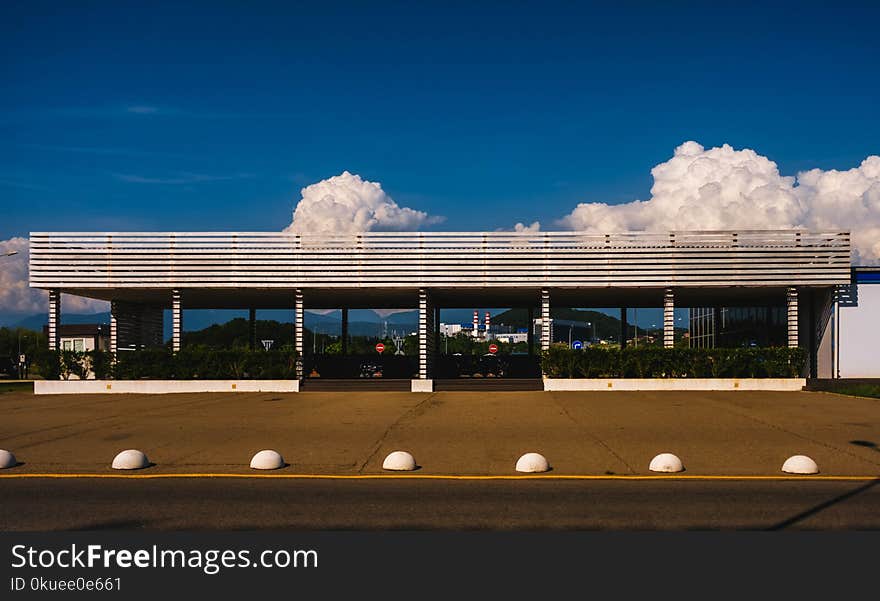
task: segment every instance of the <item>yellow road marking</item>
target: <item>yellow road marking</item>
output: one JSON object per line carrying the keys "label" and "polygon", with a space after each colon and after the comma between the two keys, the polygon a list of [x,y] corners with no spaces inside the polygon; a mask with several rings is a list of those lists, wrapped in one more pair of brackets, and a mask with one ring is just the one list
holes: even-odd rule
{"label": "yellow road marking", "polygon": [[438,475],[416,474],[371,474],[341,475],[319,474],[248,474],[226,473],[175,473],[153,474],[47,473],[20,473],[18,474],[0,474],[0,479],[23,479],[27,478],[68,479],[84,478],[101,479],[106,478],[115,479],[228,478],[270,479],[375,480],[451,480],[474,481],[509,480],[536,480],[540,479],[559,480],[610,480],[633,481],[665,480],[700,481],[847,481],[860,482],[880,480],[880,475],[870,476],[794,475],[744,475],[740,476],[722,475],[549,475]]}

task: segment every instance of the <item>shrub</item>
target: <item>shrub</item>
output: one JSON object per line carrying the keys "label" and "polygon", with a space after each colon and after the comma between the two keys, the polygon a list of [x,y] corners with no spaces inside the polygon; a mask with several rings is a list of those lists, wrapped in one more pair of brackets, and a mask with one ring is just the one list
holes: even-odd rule
{"label": "shrub", "polygon": [[246,349],[218,350],[197,347],[184,349],[175,354],[166,349],[153,349],[118,353],[117,363],[114,370],[116,379],[177,379],[181,380],[196,379],[292,379],[296,377],[296,353],[289,350],[265,351],[253,351]]}
{"label": "shrub", "polygon": [[740,378],[783,377],[799,377],[804,369],[806,358],[805,349],[781,347],[713,349],[644,347],[640,348],[631,347],[623,350],[590,347],[577,351],[561,345],[554,345],[542,354],[542,369],[550,378],[594,378],[611,377],[634,378],[688,378],[736,377]]}
{"label": "shrub", "polygon": [[56,351],[50,351],[46,349],[42,349],[36,353],[35,360],[36,370],[44,379],[51,380],[58,380],[61,376],[60,352]]}

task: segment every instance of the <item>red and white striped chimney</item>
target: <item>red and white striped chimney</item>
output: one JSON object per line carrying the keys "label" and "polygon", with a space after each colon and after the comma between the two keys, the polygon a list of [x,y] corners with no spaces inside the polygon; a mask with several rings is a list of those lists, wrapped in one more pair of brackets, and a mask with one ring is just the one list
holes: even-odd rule
{"label": "red and white striped chimney", "polygon": [[474,310],[473,317],[473,337],[478,337],[479,333],[479,327],[478,329],[479,321],[479,314],[478,310]]}

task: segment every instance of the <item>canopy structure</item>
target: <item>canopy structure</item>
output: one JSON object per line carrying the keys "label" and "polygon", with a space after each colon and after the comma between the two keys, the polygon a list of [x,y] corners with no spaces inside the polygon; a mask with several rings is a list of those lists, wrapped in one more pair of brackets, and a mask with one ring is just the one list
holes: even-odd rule
{"label": "canopy structure", "polygon": [[[850,283],[850,232],[829,231],[775,230],[771,231],[698,231],[598,233],[576,232],[370,232],[336,235],[259,232],[33,232],[30,237],[30,286],[50,290],[50,346],[57,343],[61,293],[112,301],[111,346],[116,348],[161,337],[162,309],[173,309],[173,348],[179,348],[182,308],[292,309],[300,351],[302,338],[302,312],[307,308],[420,308],[421,378],[429,379],[438,307],[496,306],[540,308],[541,320],[549,319],[550,301],[566,306],[664,307],[664,343],[672,345],[672,312],[675,306],[742,305],[760,303],[785,303],[788,308],[790,345],[807,344],[821,346],[824,333],[820,318],[836,286]],[[549,329],[541,330],[541,347],[550,346]]]}

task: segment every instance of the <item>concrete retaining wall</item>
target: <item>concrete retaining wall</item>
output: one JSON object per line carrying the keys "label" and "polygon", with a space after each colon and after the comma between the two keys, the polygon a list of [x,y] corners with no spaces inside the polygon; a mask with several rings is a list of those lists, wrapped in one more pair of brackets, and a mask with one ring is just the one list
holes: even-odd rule
{"label": "concrete retaining wall", "polygon": [[[36,380],[34,384],[34,394],[153,394],[219,392],[299,392],[300,384],[297,380],[74,380],[65,381]],[[800,391],[806,384],[806,379],[794,378],[727,379],[723,378],[629,379],[543,379],[544,391],[660,391],[664,390],[683,391],[761,390],[766,391]],[[412,392],[432,392],[433,380],[412,380],[411,388]]]}
{"label": "concrete retaining wall", "polygon": [[38,380],[34,382],[34,394],[124,394],[128,393],[145,394],[223,392],[299,392],[299,382],[295,380],[95,380],[72,380],[68,381]]}
{"label": "concrete retaining wall", "polygon": [[714,391],[737,390],[786,391],[800,391],[806,384],[806,379],[798,378],[746,378],[742,379],[726,378],[690,378],[644,379],[631,378],[623,379],[563,379],[545,378],[544,383],[544,391],[661,391],[665,390],[676,391]]}

